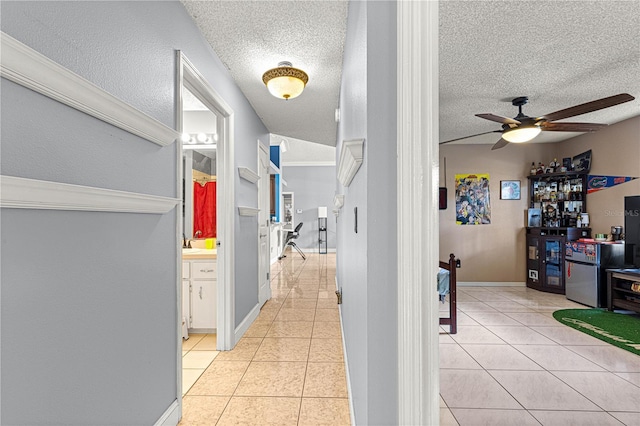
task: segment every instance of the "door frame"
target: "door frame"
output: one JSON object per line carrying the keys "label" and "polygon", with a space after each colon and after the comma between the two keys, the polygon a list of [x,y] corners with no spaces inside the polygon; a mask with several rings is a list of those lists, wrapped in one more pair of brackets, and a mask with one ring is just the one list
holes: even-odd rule
{"label": "door frame", "polygon": [[398,146],[397,173],[398,317],[398,424],[439,424],[439,348],[437,292],[431,291],[439,260],[439,225],[438,202],[439,151],[438,142],[439,129],[438,18],[439,1],[409,2],[401,1],[397,3],[397,132]]}
{"label": "door frame", "polygon": [[[217,226],[217,350],[231,350],[235,344],[235,262],[234,253],[235,239],[234,222],[235,214],[234,207],[235,203],[234,148],[234,111],[212,87],[181,51],[177,49],[176,54],[177,73],[176,92],[176,130],[182,134],[183,87],[187,89],[217,116],[217,132],[218,136],[216,159],[217,174],[223,184],[217,187],[217,204],[216,208]],[[181,327],[177,327],[177,383],[177,395],[181,411],[182,403],[182,338]],[[182,282],[181,270],[182,258],[177,255],[177,275],[176,279],[177,299],[177,325],[181,324],[182,308],[181,286]],[[176,182],[177,195],[182,193],[182,143],[179,137],[176,146],[177,153]],[[177,242],[182,240],[182,209],[176,208],[177,227]]]}
{"label": "door frame", "polygon": [[[267,281],[270,281],[270,267],[271,263],[270,242],[270,221],[269,217],[270,203],[270,191],[269,168],[270,148],[261,143],[259,139],[257,143],[258,159],[257,163],[258,169],[258,175],[262,178],[258,180],[258,207],[260,210],[258,217],[258,255],[261,256],[260,247],[260,235],[261,219],[260,215],[265,211],[267,224],[266,225],[267,230],[266,234],[267,254],[267,258],[261,261],[264,261],[267,269]],[[260,276],[260,258],[259,262],[258,297],[258,302],[261,308],[265,302],[271,298],[271,293],[270,282],[267,283],[266,298],[262,301],[260,290],[264,278]],[[261,167],[261,155],[266,153],[267,163],[267,179],[263,179]]]}

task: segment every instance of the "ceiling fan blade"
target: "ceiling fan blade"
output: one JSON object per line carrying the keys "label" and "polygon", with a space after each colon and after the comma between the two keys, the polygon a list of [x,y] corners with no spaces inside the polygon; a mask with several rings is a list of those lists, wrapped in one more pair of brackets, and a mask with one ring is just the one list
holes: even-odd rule
{"label": "ceiling fan blade", "polygon": [[604,127],[608,126],[607,124],[587,123],[565,122],[543,122],[539,124],[543,131],[554,131],[577,132],[594,132],[599,130]]}
{"label": "ceiling fan blade", "polygon": [[492,121],[504,124],[521,124],[521,122],[517,120],[511,118],[500,116],[494,114],[488,113],[485,113],[481,114],[474,114],[478,117]]}
{"label": "ceiling fan blade", "polygon": [[501,133],[500,129],[495,131],[490,131],[472,135],[449,140],[445,141],[439,143],[440,145],[461,140],[478,136],[491,133]]}
{"label": "ceiling fan blade", "polygon": [[555,121],[591,112],[634,100],[634,97],[625,93],[616,95],[589,102],[558,111],[539,117],[539,119],[544,119],[548,121]]}
{"label": "ceiling fan blade", "polygon": [[495,144],[494,144],[491,150],[496,150],[504,147],[509,144],[509,142],[502,138]]}

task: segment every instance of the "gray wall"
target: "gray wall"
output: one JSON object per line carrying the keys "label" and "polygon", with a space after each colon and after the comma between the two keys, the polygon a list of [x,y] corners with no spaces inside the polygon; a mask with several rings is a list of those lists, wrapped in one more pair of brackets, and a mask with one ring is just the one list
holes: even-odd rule
{"label": "gray wall", "polygon": [[332,250],[336,249],[336,218],[332,211],[334,207],[333,200],[335,195],[336,179],[336,166],[288,166],[284,165],[283,170],[283,176],[287,183],[286,192],[294,192],[294,210],[302,209],[303,213],[295,213],[295,227],[300,221],[304,223],[296,243],[300,248],[318,251],[318,207],[322,206],[327,207],[327,248]]}
{"label": "gray wall", "polygon": [[[164,215],[21,210],[3,209],[0,224],[2,229],[1,248],[1,424],[154,424],[176,398],[177,336],[176,260],[179,255],[174,211]],[[179,2],[1,2],[1,30],[169,126],[175,127],[176,49],[180,49],[235,111],[236,164],[256,168],[258,137],[268,144],[266,129]],[[2,79],[1,174],[166,196],[176,197],[176,146],[161,147]],[[257,304],[257,218],[242,219],[235,215],[236,253],[244,254],[236,269],[236,325]],[[256,186],[241,184],[236,172],[236,205],[257,205]]]}
{"label": "gray wall", "polygon": [[[363,164],[349,187],[343,188],[338,184],[337,192],[345,194],[345,203],[338,218],[337,235],[337,268],[338,282],[343,292],[342,316],[356,424],[397,424],[398,415],[397,326],[396,152],[396,9],[394,2],[350,2],[341,94],[341,121],[339,126],[337,157],[343,140],[365,138]],[[354,233],[354,208],[358,208],[358,233]]]}

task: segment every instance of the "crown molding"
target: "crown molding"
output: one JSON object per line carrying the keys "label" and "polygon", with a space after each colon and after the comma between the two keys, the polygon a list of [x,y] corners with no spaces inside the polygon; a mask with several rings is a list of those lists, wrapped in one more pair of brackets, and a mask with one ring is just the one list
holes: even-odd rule
{"label": "crown molding", "polygon": [[363,161],[363,149],[364,139],[357,139],[353,140],[343,141],[341,150],[337,175],[339,182],[345,187],[349,186],[355,175],[359,169]]}
{"label": "crown molding", "polygon": [[0,176],[0,208],[49,210],[87,211],[163,214],[169,212],[177,205],[183,201],[179,199],[79,185],[8,176]]}
{"label": "crown molding", "polygon": [[0,40],[2,55],[0,55],[0,75],[5,78],[57,101],[161,146],[171,145],[179,136],[178,132],[174,130],[119,99],[87,80],[3,32],[0,31]]}

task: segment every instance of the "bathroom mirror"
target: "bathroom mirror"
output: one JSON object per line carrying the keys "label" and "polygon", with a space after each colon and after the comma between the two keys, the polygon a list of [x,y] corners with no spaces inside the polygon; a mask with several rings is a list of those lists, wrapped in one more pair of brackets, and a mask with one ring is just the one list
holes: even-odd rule
{"label": "bathroom mirror", "polygon": [[218,132],[217,127],[218,121],[216,115],[203,104],[189,91],[185,89],[183,99],[183,228],[185,236],[190,239],[215,238],[217,235],[216,204],[217,192],[217,154],[216,145]]}

